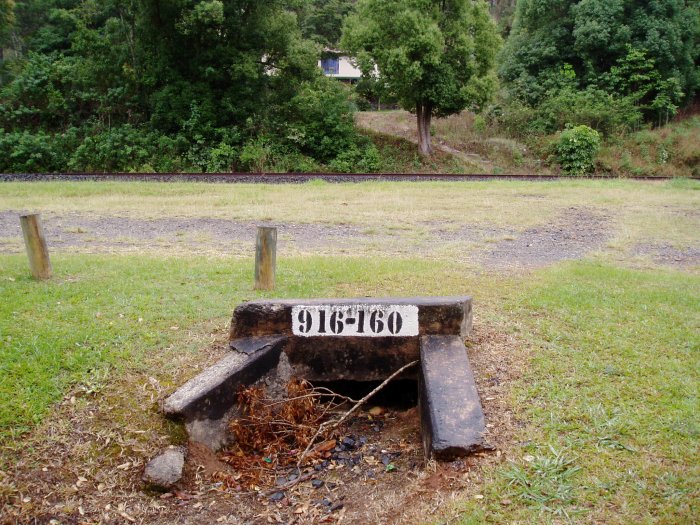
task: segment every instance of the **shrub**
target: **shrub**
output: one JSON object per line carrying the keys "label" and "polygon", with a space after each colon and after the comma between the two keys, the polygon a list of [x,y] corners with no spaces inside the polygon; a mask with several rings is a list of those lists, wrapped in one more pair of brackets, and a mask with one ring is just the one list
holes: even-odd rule
{"label": "shrub", "polygon": [[341,153],[329,163],[329,167],[333,172],[348,173],[356,172],[363,173],[369,173],[377,171],[381,165],[381,160],[380,155],[377,149],[373,144],[368,146],[360,147],[355,146]]}
{"label": "shrub", "polygon": [[632,98],[615,95],[594,87],[582,91],[566,87],[562,89],[550,91],[538,106],[532,107],[506,94],[501,94],[498,104],[490,107],[485,113],[487,121],[490,125],[496,124],[510,136],[526,141],[534,134],[546,135],[560,131],[569,126],[586,125],[609,137],[619,133],[638,130],[642,122],[642,112]]}
{"label": "shrub", "polygon": [[[152,165],[154,153],[158,148],[158,139],[156,135],[127,124],[106,129],[95,128],[93,132],[87,135],[79,146],[73,151],[68,163],[69,169],[76,171],[140,171],[142,166],[148,163]],[[166,151],[161,151],[162,155],[167,155]]]}
{"label": "shrub", "polygon": [[64,169],[66,160],[65,143],[61,136],[54,136],[40,131],[36,133],[27,131],[6,133],[0,128],[0,172],[13,173],[26,173],[55,172]]}
{"label": "shrub", "polygon": [[271,171],[283,173],[290,172],[317,172],[322,171],[322,169],[318,162],[314,159],[297,152],[288,152],[290,153],[283,154],[274,159],[274,164],[271,168]]}
{"label": "shrub", "polygon": [[530,123],[530,130],[546,133],[553,133],[564,129],[567,125],[572,126],[585,125],[607,135],[638,129],[642,121],[642,115],[639,108],[635,106],[632,99],[621,97],[617,97],[602,90],[591,88],[581,91],[565,89],[552,94],[541,103],[536,109],[535,119]]}
{"label": "shrub", "polygon": [[285,140],[291,146],[305,154],[321,161],[328,161],[351,148],[358,138],[354,123],[354,105],[350,100],[351,94],[341,83],[320,76],[316,81],[304,84],[296,95],[288,104],[286,120],[282,125],[286,132]]}
{"label": "shrub", "polygon": [[487,125],[501,129],[508,135],[520,139],[524,139],[528,137],[532,134],[532,124],[536,117],[536,110],[513,98],[503,96],[495,105],[488,107],[484,113]]}
{"label": "shrub", "polygon": [[260,136],[249,140],[242,148],[239,160],[241,168],[245,171],[260,173],[265,172],[270,163],[272,155],[272,149],[269,138],[264,136]]}
{"label": "shrub", "polygon": [[238,153],[236,148],[223,141],[216,146],[210,149],[208,156],[209,158],[206,167],[206,171],[210,173],[228,172],[232,171],[232,167],[238,157]]}
{"label": "shrub", "polygon": [[564,130],[560,135],[554,146],[557,159],[560,166],[565,173],[571,175],[584,175],[592,172],[594,168],[594,163],[600,147],[600,136],[598,132],[587,126],[581,125]]}
{"label": "shrub", "polygon": [[484,134],[487,128],[486,119],[481,115],[475,115],[473,123],[473,129],[476,133],[480,134]]}

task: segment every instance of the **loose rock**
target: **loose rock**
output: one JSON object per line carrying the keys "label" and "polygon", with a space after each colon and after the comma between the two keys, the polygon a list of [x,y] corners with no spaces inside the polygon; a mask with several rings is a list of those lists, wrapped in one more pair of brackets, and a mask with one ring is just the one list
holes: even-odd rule
{"label": "loose rock", "polygon": [[143,476],[143,481],[156,488],[167,490],[174,486],[182,478],[185,456],[184,448],[176,447],[172,447],[155,457],[146,465]]}
{"label": "loose rock", "polygon": [[277,502],[282,500],[285,496],[284,492],[276,492],[271,495],[269,499],[272,501]]}
{"label": "loose rock", "polygon": [[316,489],[320,488],[324,485],[324,481],[323,480],[315,479],[311,481],[311,483],[312,487]]}

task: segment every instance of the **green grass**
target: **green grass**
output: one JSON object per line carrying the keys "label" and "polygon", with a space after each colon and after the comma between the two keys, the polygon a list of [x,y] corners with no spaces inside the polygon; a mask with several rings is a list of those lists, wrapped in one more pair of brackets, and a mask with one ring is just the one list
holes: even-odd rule
{"label": "green grass", "polygon": [[0,295],[4,298],[0,305],[0,361],[2,368],[0,379],[0,437],[15,437],[40,421],[50,406],[64,395],[69,385],[78,382],[89,382],[105,373],[105,367],[138,367],[145,355],[170,343],[175,336],[174,325],[184,329],[202,320],[223,315],[231,302],[224,299],[223,291],[228,287],[237,289],[235,282],[242,269],[240,263],[224,274],[223,268],[199,264],[194,267],[181,260],[152,260],[133,257],[54,257],[55,278],[47,282],[36,282],[27,277],[26,261],[21,257],[1,257],[0,262]]}
{"label": "green grass", "polygon": [[697,416],[700,403],[700,278],[673,272],[625,270],[604,265],[578,263],[541,273],[508,308],[513,308],[534,354],[530,367],[513,391],[513,405],[528,424],[518,437],[524,445],[515,449],[509,463],[489,474],[482,503],[468,503],[462,523],[482,522],[493,523],[547,523],[559,520],[590,523],[693,523],[700,518],[700,426]]}
{"label": "green grass", "polygon": [[[531,347],[532,362],[512,390],[512,409],[525,424],[508,456],[510,462],[485,470],[484,499],[464,502],[461,523],[553,523],[562,521],[620,523],[683,523],[698,517],[700,428],[698,424],[700,352],[700,277],[676,272],[626,270],[595,263],[566,264],[523,279],[476,276],[466,268],[434,261],[336,258],[298,258],[280,263],[278,297],[475,293],[480,323],[498,319]],[[207,319],[224,328],[235,303],[267,295],[251,290],[252,264],[241,260],[191,258],[171,259],[127,256],[59,256],[53,261],[58,274],[50,283],[29,280],[23,256],[4,256],[0,258],[0,332],[2,373],[0,377],[0,440],[16,447],[23,433],[37,425],[67,392],[100,390],[102,384],[127,376],[154,374],[165,382],[174,374],[171,348]]]}
{"label": "green grass", "polygon": [[[107,182],[64,182],[0,183],[0,210],[40,210],[44,213],[87,213],[93,215],[126,215],[133,218],[212,217],[243,221],[271,221],[276,222],[350,224],[366,228],[396,226],[408,229],[420,228],[428,221],[470,225],[476,224],[520,229],[545,222],[575,207],[584,206],[609,212],[614,220],[619,214],[625,239],[631,236],[637,241],[648,237],[646,230],[651,228],[654,236],[665,235],[677,227],[688,228],[678,240],[696,239],[698,220],[694,211],[700,207],[700,191],[700,181],[688,181],[681,184],[671,181],[659,185],[622,180],[568,180],[531,183],[522,181],[393,183],[387,182],[371,182],[355,184],[318,184],[282,185],[178,183],[174,184]],[[644,221],[644,231],[639,231],[637,223]],[[679,210],[688,213],[684,216],[673,215]],[[532,196],[539,198],[534,206]]]}

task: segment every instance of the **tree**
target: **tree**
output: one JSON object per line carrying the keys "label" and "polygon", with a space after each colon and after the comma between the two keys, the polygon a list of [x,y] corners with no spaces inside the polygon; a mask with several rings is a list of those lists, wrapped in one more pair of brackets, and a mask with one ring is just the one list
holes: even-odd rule
{"label": "tree", "polygon": [[496,80],[492,70],[500,42],[495,25],[489,16],[487,4],[482,1],[460,0],[359,0],[355,13],[347,17],[340,46],[355,55],[364,73],[369,75],[376,64],[378,73],[398,99],[401,107],[417,114],[419,148],[422,155],[431,155],[430,123],[432,117],[444,117],[458,112],[468,107],[477,108],[483,105],[495,90]]}
{"label": "tree", "polygon": [[252,163],[276,165],[277,169],[319,169],[317,162],[331,163],[342,153],[353,152],[362,157],[361,139],[353,126],[351,96],[342,86],[324,78],[317,64],[317,44],[303,38],[296,13],[312,0],[16,0],[13,36],[21,56],[13,64],[10,80],[0,85],[0,171],[53,170],[221,170]]}
{"label": "tree", "polygon": [[14,21],[14,0],[0,0],[0,52]]}
{"label": "tree", "polygon": [[[577,88],[601,87],[606,89],[609,75],[635,61],[643,60],[652,65],[658,80],[658,93],[644,92],[639,99],[659,97],[666,109],[685,98],[690,101],[700,86],[700,1],[694,0],[519,0],[512,31],[501,56],[499,72],[506,86],[515,96],[529,105],[536,106],[562,87],[560,70],[570,66],[575,74]],[[620,92],[621,97],[630,93]]]}
{"label": "tree", "polygon": [[304,37],[311,39],[325,46],[336,46],[340,40],[343,22],[344,18],[352,11],[354,2],[351,0],[309,0],[305,8],[299,17],[302,30]]}

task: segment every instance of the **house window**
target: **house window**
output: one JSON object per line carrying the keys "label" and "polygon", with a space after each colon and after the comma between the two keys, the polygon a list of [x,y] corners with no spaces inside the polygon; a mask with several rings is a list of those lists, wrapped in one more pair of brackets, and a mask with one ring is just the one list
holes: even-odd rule
{"label": "house window", "polygon": [[339,75],[339,58],[324,58],[321,62],[321,66],[325,75]]}

